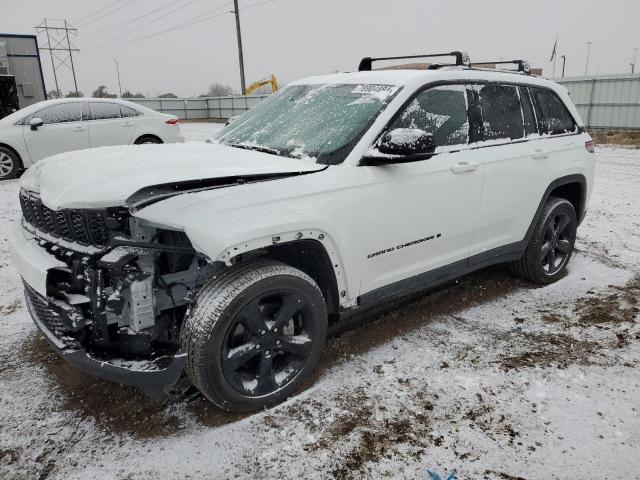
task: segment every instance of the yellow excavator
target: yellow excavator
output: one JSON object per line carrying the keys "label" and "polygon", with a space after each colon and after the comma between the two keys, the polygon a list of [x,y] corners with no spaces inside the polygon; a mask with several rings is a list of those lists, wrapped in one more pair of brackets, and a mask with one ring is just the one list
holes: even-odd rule
{"label": "yellow excavator", "polygon": [[274,93],[279,89],[276,77],[272,74],[271,76],[255,82],[251,84],[245,88],[246,95],[249,95],[263,86],[267,85],[271,85],[272,93]]}

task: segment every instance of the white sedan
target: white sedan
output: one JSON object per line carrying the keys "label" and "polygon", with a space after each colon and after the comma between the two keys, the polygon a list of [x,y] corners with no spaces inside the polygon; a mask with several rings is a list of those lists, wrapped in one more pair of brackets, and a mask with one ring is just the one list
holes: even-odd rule
{"label": "white sedan", "polygon": [[172,143],[184,141],[176,116],[160,113],[134,103],[115,99],[75,98],[43,101],[20,110],[0,120],[0,180],[14,178],[37,161],[49,156],[63,152],[103,146],[151,143]]}

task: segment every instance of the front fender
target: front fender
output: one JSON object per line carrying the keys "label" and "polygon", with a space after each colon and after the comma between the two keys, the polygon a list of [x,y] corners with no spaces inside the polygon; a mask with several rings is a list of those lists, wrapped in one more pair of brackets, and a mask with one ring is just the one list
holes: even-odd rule
{"label": "front fender", "polygon": [[[150,205],[135,213],[135,216],[155,225],[184,231],[196,251],[206,255],[209,259],[231,265],[233,258],[241,254],[284,243],[306,240],[315,240],[323,246],[331,262],[338,289],[341,307],[349,307],[356,304],[358,292],[358,279],[347,274],[348,269],[340,255],[340,238],[331,232],[330,214],[319,199],[312,203],[307,199],[299,198],[294,200],[246,204],[241,206],[236,205],[242,187],[232,187],[214,191],[181,195]],[[227,194],[232,190],[237,194],[232,196]]]}

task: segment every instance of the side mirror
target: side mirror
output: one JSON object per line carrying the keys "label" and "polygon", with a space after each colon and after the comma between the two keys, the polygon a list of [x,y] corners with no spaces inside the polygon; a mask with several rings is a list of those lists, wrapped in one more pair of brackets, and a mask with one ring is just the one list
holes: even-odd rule
{"label": "side mirror", "polygon": [[378,150],[381,154],[402,156],[425,155],[433,154],[435,150],[435,143],[432,134],[420,129],[412,128],[398,128],[389,131],[384,134],[378,146]]}
{"label": "side mirror", "polygon": [[239,117],[241,115],[236,115],[231,117],[225,122],[225,126],[227,126],[232,123],[236,121]]}
{"label": "side mirror", "polygon": [[41,126],[43,125],[43,120],[40,118],[35,117],[37,118],[32,118],[29,123],[30,125],[31,130],[36,130]]}

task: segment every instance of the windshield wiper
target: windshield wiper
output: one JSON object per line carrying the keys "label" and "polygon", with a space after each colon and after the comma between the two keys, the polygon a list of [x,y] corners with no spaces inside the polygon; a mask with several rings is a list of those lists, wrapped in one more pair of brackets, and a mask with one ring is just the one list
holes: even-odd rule
{"label": "windshield wiper", "polygon": [[231,147],[244,149],[256,151],[269,154],[280,156],[282,154],[278,150],[267,147],[257,145],[245,144],[227,144]]}

